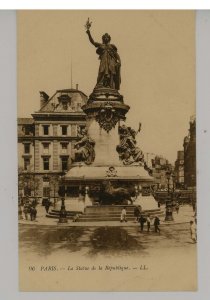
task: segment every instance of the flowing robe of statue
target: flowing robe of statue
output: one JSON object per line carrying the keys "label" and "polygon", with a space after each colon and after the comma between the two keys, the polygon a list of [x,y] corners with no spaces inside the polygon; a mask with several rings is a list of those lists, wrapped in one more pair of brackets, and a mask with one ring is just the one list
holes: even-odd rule
{"label": "flowing robe of statue", "polygon": [[117,48],[115,45],[111,44],[110,43],[111,38],[107,33],[103,35],[102,39],[103,43],[98,43],[94,41],[91,35],[89,30],[85,31],[87,32],[90,42],[97,48],[96,52],[99,56],[100,62],[99,68],[96,88],[103,87],[108,87],[117,90],[121,89],[120,88],[121,79],[120,72],[121,63],[119,54],[117,52]]}

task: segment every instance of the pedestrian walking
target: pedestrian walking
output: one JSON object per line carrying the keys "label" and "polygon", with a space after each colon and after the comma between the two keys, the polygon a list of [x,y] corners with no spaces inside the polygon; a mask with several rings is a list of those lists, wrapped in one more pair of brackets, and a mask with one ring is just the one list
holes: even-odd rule
{"label": "pedestrian walking", "polygon": [[135,222],[138,222],[139,221],[139,217],[141,213],[142,208],[141,207],[140,205],[136,206],[135,205],[134,212]]}
{"label": "pedestrian walking", "polygon": [[151,231],[150,230],[150,228],[151,220],[149,214],[146,219],[147,225],[147,232]]}
{"label": "pedestrian walking", "polygon": [[122,212],[121,210],[121,215],[120,222],[124,222],[122,221],[127,222],[126,216],[127,212],[126,211],[126,207],[123,207]]}
{"label": "pedestrian walking", "polygon": [[29,207],[27,203],[25,203],[23,208],[23,212],[25,217],[25,220],[28,220]]}
{"label": "pedestrian walking", "polygon": [[32,222],[34,219],[34,208],[35,207],[31,206],[30,211],[30,218]]}
{"label": "pedestrian walking", "polygon": [[179,212],[179,202],[177,202],[175,208],[178,215]]}
{"label": "pedestrian walking", "polygon": [[45,203],[45,208],[47,214],[49,211],[49,210],[51,203],[49,199],[47,199]]}
{"label": "pedestrian walking", "polygon": [[37,214],[37,210],[35,206],[34,207],[34,222],[36,220]]}
{"label": "pedestrian walking", "polygon": [[160,234],[159,224],[160,226],[160,220],[156,215],[154,219],[154,224],[155,232],[159,232]]}
{"label": "pedestrian walking", "polygon": [[35,207],[36,206],[31,206],[30,213],[30,215],[31,221],[35,221],[36,219],[37,211]]}
{"label": "pedestrian walking", "polygon": [[144,224],[146,220],[142,214],[141,214],[139,219],[140,227],[141,232],[143,232],[144,226]]}
{"label": "pedestrian walking", "polygon": [[195,244],[197,241],[197,230],[196,223],[194,221],[190,221],[190,228],[191,238]]}

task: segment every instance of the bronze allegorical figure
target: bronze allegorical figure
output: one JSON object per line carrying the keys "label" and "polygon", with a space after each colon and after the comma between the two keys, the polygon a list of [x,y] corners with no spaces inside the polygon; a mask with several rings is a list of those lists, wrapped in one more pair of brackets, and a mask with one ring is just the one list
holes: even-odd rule
{"label": "bronze allegorical figure", "polygon": [[110,44],[111,38],[109,34],[105,33],[102,37],[102,43],[95,42],[92,37],[90,31],[90,29],[92,22],[89,22],[89,17],[85,26],[90,42],[97,48],[96,52],[99,56],[100,62],[97,81],[96,88],[104,88],[102,87],[118,90],[120,89],[121,78],[120,73],[121,62],[119,54],[117,52],[117,48],[114,44]]}

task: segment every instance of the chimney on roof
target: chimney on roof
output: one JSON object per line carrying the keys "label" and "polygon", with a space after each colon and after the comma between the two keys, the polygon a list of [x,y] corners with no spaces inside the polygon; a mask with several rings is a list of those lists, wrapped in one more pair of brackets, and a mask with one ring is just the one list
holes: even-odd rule
{"label": "chimney on roof", "polygon": [[78,90],[78,84],[76,84],[76,90]]}
{"label": "chimney on roof", "polygon": [[49,98],[49,96],[43,91],[38,92],[40,93],[40,109],[45,105]]}

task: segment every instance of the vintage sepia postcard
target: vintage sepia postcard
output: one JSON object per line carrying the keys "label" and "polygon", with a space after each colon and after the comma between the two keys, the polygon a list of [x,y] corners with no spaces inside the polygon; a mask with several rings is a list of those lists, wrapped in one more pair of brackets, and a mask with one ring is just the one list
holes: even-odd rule
{"label": "vintage sepia postcard", "polygon": [[63,11],[17,11],[18,69],[18,209],[19,231],[19,290],[26,291],[197,291],[197,228],[196,173],[195,60],[195,11],[86,10],[67,10]]}

